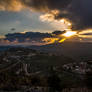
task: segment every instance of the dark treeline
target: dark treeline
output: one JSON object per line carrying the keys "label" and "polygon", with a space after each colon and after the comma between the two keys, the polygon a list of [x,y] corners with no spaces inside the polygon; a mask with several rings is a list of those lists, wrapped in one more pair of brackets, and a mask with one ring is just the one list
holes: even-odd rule
{"label": "dark treeline", "polygon": [[22,73],[19,75],[17,75],[11,72],[6,72],[0,73],[0,90],[10,91],[23,90],[23,89],[25,90],[29,88],[36,87],[34,88],[38,87],[49,88],[49,92],[76,92],[74,91],[70,91],[76,89],[81,91],[79,92],[92,92],[90,91],[92,88],[92,72],[87,72],[83,79],[74,78],[74,76],[67,74],[64,75],[62,71],[61,75],[55,71],[54,70],[50,70],[50,75],[46,76],[42,75],[32,75],[28,76]]}

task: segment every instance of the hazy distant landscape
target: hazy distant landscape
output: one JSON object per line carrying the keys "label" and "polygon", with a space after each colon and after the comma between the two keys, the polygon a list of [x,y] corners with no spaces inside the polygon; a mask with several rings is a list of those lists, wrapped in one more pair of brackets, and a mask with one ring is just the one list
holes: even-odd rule
{"label": "hazy distant landscape", "polygon": [[84,42],[83,43],[79,42],[65,42],[60,44],[56,44],[41,46],[37,47],[33,46],[33,48],[35,48],[36,50],[36,48],[42,51],[50,52],[54,52],[53,53],[58,55],[61,54],[68,56],[77,60],[92,60],[92,43],[88,43]]}
{"label": "hazy distant landscape", "polygon": [[[32,46],[24,46],[20,45],[19,47],[23,47],[28,48],[34,49],[42,52],[49,52],[54,54],[58,56],[59,55],[64,55],[72,58],[76,60],[80,60],[78,61],[82,60],[86,61],[84,60],[92,60],[92,43],[87,42],[89,43],[85,42],[63,42],[65,43],[57,44],[46,45],[40,46],[34,46],[36,45]],[[14,47],[18,47],[17,45],[13,46],[0,46],[0,51],[7,50],[9,48]]]}

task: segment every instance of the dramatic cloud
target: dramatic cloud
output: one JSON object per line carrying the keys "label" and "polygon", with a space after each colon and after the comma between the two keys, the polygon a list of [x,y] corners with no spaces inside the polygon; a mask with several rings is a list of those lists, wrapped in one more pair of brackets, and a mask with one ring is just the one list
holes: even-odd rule
{"label": "dramatic cloud", "polygon": [[18,40],[16,41],[21,42],[31,41],[34,40],[34,41],[44,39],[42,38],[52,37],[52,35],[48,33],[44,33],[36,32],[23,32],[25,33],[21,32],[23,33],[14,33],[5,35],[5,40],[7,40],[11,42]]}
{"label": "dramatic cloud", "polygon": [[54,10],[58,8],[59,9],[60,8],[64,8],[69,4],[71,0],[57,0],[59,1],[55,0],[0,0],[0,9],[3,10],[17,11],[21,10],[23,8],[27,7],[31,8],[35,10],[42,11]]}
{"label": "dramatic cloud", "polygon": [[[43,45],[57,43],[61,43],[65,41],[72,41],[76,42],[74,41],[83,42],[83,41],[86,42],[84,41],[92,42],[92,30],[88,30],[77,33],[76,31],[61,31],[57,30],[51,33],[47,33],[33,32],[28,32],[14,33],[8,34],[6,35],[2,38],[0,38],[0,45]],[[85,39],[86,37],[86,41]]]}
{"label": "dramatic cloud", "polygon": [[61,31],[57,30],[53,32],[52,33],[52,34],[57,35],[63,34],[67,31]]}
{"label": "dramatic cloud", "polygon": [[63,8],[67,7],[67,4],[68,6],[71,1],[72,0],[22,0],[22,1],[24,4],[25,5],[29,6],[30,8],[30,6],[36,10],[41,11],[45,11],[46,13],[49,9],[49,11],[57,9],[65,9]]}
{"label": "dramatic cloud", "polygon": [[24,7],[21,2],[21,0],[0,0],[0,10],[5,11],[5,10],[10,11],[19,11]]}
{"label": "dramatic cloud", "polygon": [[0,45],[43,45],[43,43],[42,38],[43,40],[46,36],[46,38],[49,37],[47,38],[52,37],[51,34],[46,33],[34,32],[22,32],[20,33],[13,33],[5,35],[5,38],[0,39]]}
{"label": "dramatic cloud", "polygon": [[15,44],[17,45],[22,44],[27,44],[27,46],[29,42],[29,45],[34,45],[34,44],[38,45],[36,44],[40,45],[51,44],[57,42],[61,43],[62,42],[66,39],[61,35],[64,35],[62,34],[66,32],[65,31],[63,32],[59,31],[55,31],[51,33],[47,33],[33,32],[28,32],[14,33],[9,34],[5,35],[5,37],[1,39],[0,38],[0,42],[1,46],[3,44],[8,44],[6,45],[12,44],[16,45]]}
{"label": "dramatic cloud", "polygon": [[[92,4],[92,0],[0,0],[0,10],[16,11],[19,11],[25,8],[33,10],[39,12],[37,11],[42,12],[49,14],[48,18],[49,16],[49,18],[58,20],[64,18],[69,20],[71,20],[69,21],[73,23],[72,28],[74,30],[81,30],[85,29],[92,28],[92,12],[91,8]],[[58,13],[56,12],[54,11],[58,11]],[[41,18],[43,18],[42,16]],[[46,16],[47,18],[47,15]]]}
{"label": "dramatic cloud", "polygon": [[[59,19],[65,18],[69,20],[73,23],[72,28],[74,30],[81,30],[85,29],[92,28],[92,20],[91,22],[92,18],[92,11],[90,7],[91,7],[92,3],[92,1],[90,0],[23,0],[24,5],[28,6],[34,9],[35,10],[45,12],[48,14],[49,13],[48,19],[50,20],[50,17],[53,21],[53,18],[58,20]],[[51,12],[53,11],[56,13]],[[58,13],[56,12],[57,10],[58,12]]]}
{"label": "dramatic cloud", "polygon": [[79,37],[84,38],[90,38],[92,41],[92,29],[87,29],[89,30],[85,30],[81,32],[79,32]]}

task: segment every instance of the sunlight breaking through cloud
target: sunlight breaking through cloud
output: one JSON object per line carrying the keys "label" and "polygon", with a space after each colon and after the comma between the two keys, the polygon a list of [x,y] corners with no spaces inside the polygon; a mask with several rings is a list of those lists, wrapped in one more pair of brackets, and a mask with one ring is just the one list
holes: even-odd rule
{"label": "sunlight breaking through cloud", "polygon": [[76,35],[78,33],[75,31],[67,31],[67,32],[63,34],[63,36],[68,37],[70,37]]}
{"label": "sunlight breaking through cloud", "polygon": [[78,36],[82,38],[92,38],[92,29],[86,29],[88,30],[84,30],[80,32],[79,32]]}

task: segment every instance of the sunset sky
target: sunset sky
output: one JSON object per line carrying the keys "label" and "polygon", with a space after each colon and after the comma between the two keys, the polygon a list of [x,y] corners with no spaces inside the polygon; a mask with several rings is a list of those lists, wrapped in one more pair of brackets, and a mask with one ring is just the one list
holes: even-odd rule
{"label": "sunset sky", "polygon": [[78,34],[80,38],[81,37],[84,38],[88,40],[88,39],[92,39],[92,5],[92,1],[90,0],[0,0],[0,38],[1,38],[5,35],[9,33],[24,32],[30,32],[28,31],[35,32],[42,32],[40,33],[48,32],[52,32],[56,30],[65,31],[63,30],[75,31],[79,33],[80,32],[82,33]]}
{"label": "sunset sky", "polygon": [[[39,17],[41,14],[39,13],[32,12],[28,10],[24,10],[26,11],[15,12],[11,12],[3,11],[0,12],[0,35],[4,35],[8,33],[17,32],[29,31],[33,31],[48,32],[53,31],[55,28],[48,23],[46,22],[42,22]],[[12,30],[13,27],[15,30]]]}

